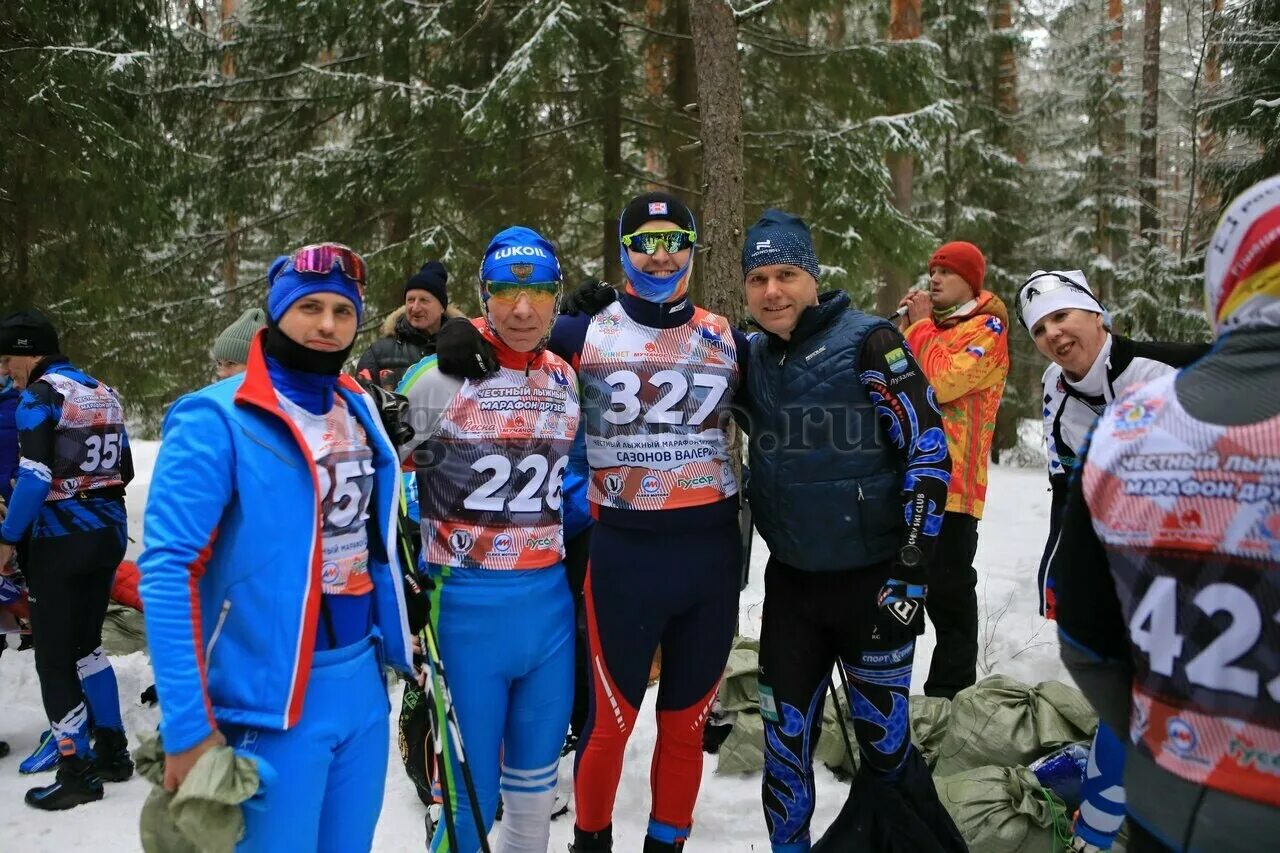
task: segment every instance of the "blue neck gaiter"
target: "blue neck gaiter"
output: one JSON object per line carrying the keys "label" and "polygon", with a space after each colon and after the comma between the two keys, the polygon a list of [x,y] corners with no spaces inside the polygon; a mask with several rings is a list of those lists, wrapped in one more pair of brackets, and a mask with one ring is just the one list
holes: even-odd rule
{"label": "blue neck gaiter", "polygon": [[265,359],[273,387],[290,400],[312,414],[323,415],[332,408],[334,391],[338,380],[338,375],[311,373],[289,368],[269,355]]}
{"label": "blue neck gaiter", "polygon": [[624,247],[620,249],[621,261],[625,277],[639,297],[649,302],[662,303],[670,301],[674,296],[690,271],[696,252],[696,248],[690,255],[688,262],[676,272],[664,277],[642,272],[631,263],[627,249]]}

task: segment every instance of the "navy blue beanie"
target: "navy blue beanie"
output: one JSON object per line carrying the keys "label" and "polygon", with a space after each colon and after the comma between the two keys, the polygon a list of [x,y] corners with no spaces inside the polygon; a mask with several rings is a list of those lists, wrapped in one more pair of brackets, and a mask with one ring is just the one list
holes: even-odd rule
{"label": "navy blue beanie", "polygon": [[763,266],[778,264],[790,264],[802,268],[816,279],[819,277],[819,266],[810,231],[804,221],[794,215],[769,207],[747,231],[742,250],[742,266],[744,279],[753,269]]}
{"label": "navy blue beanie", "polygon": [[410,290],[424,290],[432,294],[440,303],[442,307],[447,308],[449,303],[447,289],[448,272],[440,261],[429,261],[407,280],[403,290],[406,298]]}

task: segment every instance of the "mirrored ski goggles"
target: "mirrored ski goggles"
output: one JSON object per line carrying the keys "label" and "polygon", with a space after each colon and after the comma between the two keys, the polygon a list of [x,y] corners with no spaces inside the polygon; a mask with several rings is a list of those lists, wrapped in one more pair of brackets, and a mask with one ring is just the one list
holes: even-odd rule
{"label": "mirrored ski goggles", "polygon": [[560,282],[491,282],[483,282],[489,298],[513,307],[522,296],[526,297],[533,308],[540,310],[550,309],[554,305],[560,289]]}
{"label": "mirrored ski goggles", "polygon": [[335,243],[323,243],[302,247],[295,252],[290,263],[296,272],[328,275],[336,264],[341,273],[356,284],[362,299],[363,289],[367,279],[367,267],[362,257],[349,247]]}
{"label": "mirrored ski goggles", "polygon": [[1038,297],[1057,291],[1068,289],[1082,294],[1098,306],[1099,313],[1105,311],[1099,300],[1089,289],[1078,282],[1058,273],[1047,272],[1036,275],[1026,281],[1019,289],[1016,299],[1020,317],[1025,316],[1028,309]]}
{"label": "mirrored ski goggles", "polygon": [[697,236],[695,231],[682,229],[674,230],[662,230],[640,231],[621,236],[621,242],[627,249],[647,255],[653,255],[662,247],[669,255],[693,247]]}

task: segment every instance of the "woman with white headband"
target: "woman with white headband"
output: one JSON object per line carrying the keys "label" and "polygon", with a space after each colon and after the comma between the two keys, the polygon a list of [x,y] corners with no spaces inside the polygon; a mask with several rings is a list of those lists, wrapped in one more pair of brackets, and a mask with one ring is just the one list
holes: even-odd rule
{"label": "woman with white headband", "polygon": [[1015,300],[1020,320],[1039,350],[1051,363],[1043,375],[1043,416],[1052,498],[1050,535],[1040,567],[1041,613],[1052,619],[1054,606],[1053,583],[1044,570],[1056,541],[1070,473],[1075,464],[1077,454],[1096,418],[1123,390],[1189,364],[1207,352],[1209,345],[1135,341],[1110,332],[1110,315],[1092,291],[1082,271],[1039,271],[1033,273],[1019,289]]}
{"label": "woman with white headband", "polygon": [[[1193,361],[1207,351],[1208,345],[1138,342],[1111,333],[1109,314],[1093,293],[1081,270],[1034,272],[1020,288],[1016,299],[1020,320],[1031,335],[1039,351],[1052,362],[1043,375],[1043,413],[1050,482],[1053,494],[1049,538],[1040,564],[1041,613],[1052,619],[1055,615],[1054,581],[1046,571],[1059,538],[1061,517],[1076,456],[1095,420],[1124,388],[1161,376]],[[1123,788],[1124,752],[1122,741],[1104,725],[1099,726],[1092,746],[1088,772],[1082,791],[1082,804],[1074,826],[1072,848],[1081,851],[1109,850],[1125,816],[1125,800]]]}

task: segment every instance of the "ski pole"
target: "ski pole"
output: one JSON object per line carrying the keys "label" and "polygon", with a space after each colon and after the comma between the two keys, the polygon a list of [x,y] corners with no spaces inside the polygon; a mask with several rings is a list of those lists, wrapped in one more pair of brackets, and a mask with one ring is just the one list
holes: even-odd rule
{"label": "ski pole", "polygon": [[[435,749],[439,758],[443,747],[443,736],[447,736],[454,749],[480,842],[482,853],[490,853],[483,816],[480,811],[473,778],[465,756],[463,741],[447,683],[447,676],[440,654],[434,627],[429,619],[418,635],[424,657],[429,668],[434,695],[430,706]],[[438,765],[442,777],[442,807],[445,813],[446,827],[453,849],[458,850],[451,826],[454,822],[452,809],[454,804],[448,791],[452,777],[452,769],[448,761],[441,760]],[[427,594],[418,582],[412,570],[405,570],[403,574],[406,585],[413,594],[427,601]],[[409,551],[408,541],[404,530],[404,516],[400,526],[402,550]],[[445,716],[444,720],[437,719],[442,708]]]}
{"label": "ski pole", "polygon": [[[858,765],[856,761],[849,733],[845,721],[845,715],[838,698],[838,692],[835,684],[829,677],[828,681],[831,694],[836,707],[837,716],[852,771],[856,772]],[[837,659],[836,666],[839,671],[841,683],[848,697],[848,687],[843,668],[843,663]]]}

